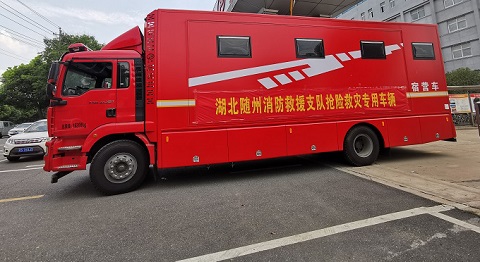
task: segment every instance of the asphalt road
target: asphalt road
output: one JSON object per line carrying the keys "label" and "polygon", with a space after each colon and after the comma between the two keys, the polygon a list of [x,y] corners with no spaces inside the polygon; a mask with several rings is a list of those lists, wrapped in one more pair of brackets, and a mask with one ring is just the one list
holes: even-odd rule
{"label": "asphalt road", "polygon": [[[286,158],[266,161],[214,166],[210,168],[186,168],[163,171],[157,181],[150,179],[138,190],[127,194],[105,197],[96,192],[90,182],[86,171],[77,171],[59,180],[58,184],[50,184],[50,175],[41,169],[42,159],[34,158],[11,163],[0,155],[0,261],[174,261],[188,259],[195,261],[233,260],[238,261],[477,261],[480,256],[480,221],[479,217],[374,182],[350,175],[329,167],[332,162],[337,163],[337,153],[306,157]],[[1,151],[5,139],[0,139]]]}

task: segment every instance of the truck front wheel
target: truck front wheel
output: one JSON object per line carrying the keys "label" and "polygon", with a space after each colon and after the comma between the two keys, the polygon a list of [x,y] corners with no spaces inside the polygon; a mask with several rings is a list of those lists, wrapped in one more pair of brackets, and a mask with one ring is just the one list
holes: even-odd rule
{"label": "truck front wheel", "polygon": [[379,152],[380,147],[378,138],[374,131],[370,128],[365,126],[356,126],[349,131],[346,136],[344,142],[344,147],[343,152],[346,160],[350,163],[355,166],[363,166],[372,164],[378,158]]}
{"label": "truck front wheel", "polygon": [[104,146],[95,154],[90,167],[90,179],[96,188],[103,193],[109,195],[124,193],[134,190],[140,186],[144,180],[148,171],[147,153],[138,143],[128,140],[118,140],[110,143]]}

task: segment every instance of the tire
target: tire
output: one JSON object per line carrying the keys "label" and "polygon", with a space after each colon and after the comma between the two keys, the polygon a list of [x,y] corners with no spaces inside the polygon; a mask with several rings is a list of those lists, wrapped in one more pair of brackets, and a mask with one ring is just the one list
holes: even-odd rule
{"label": "tire", "polygon": [[347,134],[344,141],[344,147],[343,151],[345,159],[351,164],[355,166],[363,166],[370,165],[374,163],[378,157],[380,149],[379,140],[375,132],[371,128],[364,126],[356,126],[351,129]]}
{"label": "tire", "polygon": [[129,192],[138,188],[144,180],[148,171],[148,156],[146,151],[138,143],[128,140],[118,140],[110,143],[102,147],[95,155],[90,166],[90,180],[98,190],[107,195],[119,194]]}
{"label": "tire", "polygon": [[15,162],[19,161],[20,157],[15,157],[7,156],[7,160],[11,162]]}

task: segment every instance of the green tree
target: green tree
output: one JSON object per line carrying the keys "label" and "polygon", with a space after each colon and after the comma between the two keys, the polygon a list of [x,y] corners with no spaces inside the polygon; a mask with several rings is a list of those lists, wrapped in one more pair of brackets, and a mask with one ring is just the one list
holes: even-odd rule
{"label": "green tree", "polygon": [[60,37],[52,39],[44,39],[45,46],[46,46],[45,50],[41,53],[42,59],[45,62],[50,65],[52,61],[56,61],[60,59],[63,54],[68,51],[68,45],[75,43],[82,43],[89,47],[90,49],[95,50],[99,50],[104,46],[99,43],[93,36],[85,35],[86,34],[80,35],[74,35],[62,34]]}
{"label": "green tree", "polygon": [[2,74],[2,80],[0,84],[0,119],[11,121],[17,123],[37,120],[45,117],[48,104],[45,93],[45,89],[48,72],[51,62],[59,60],[64,53],[68,51],[68,45],[75,43],[83,43],[93,50],[99,50],[103,45],[99,43],[93,36],[85,35],[73,35],[63,34],[57,38],[51,39],[44,39],[45,46],[45,50],[27,64],[23,64],[9,68]]}
{"label": "green tree", "polygon": [[459,69],[446,73],[446,78],[448,87],[449,86],[457,86],[476,85],[480,85],[480,71],[472,70],[468,68],[459,68]]}
{"label": "green tree", "polygon": [[[41,61],[41,57],[37,56],[27,64],[22,64],[6,70],[3,75],[3,80],[2,91],[0,94],[0,100],[3,101],[2,108],[14,108],[10,111],[13,115],[10,117],[6,117],[6,119],[16,122],[33,120],[45,117],[47,103],[45,95],[45,77],[47,73],[47,65]],[[18,115],[18,111],[21,111],[20,115]]]}

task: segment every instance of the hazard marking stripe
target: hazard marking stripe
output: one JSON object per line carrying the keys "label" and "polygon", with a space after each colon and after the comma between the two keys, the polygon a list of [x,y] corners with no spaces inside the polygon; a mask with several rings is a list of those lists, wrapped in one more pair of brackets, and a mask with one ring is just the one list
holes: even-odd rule
{"label": "hazard marking stripe", "polygon": [[195,100],[193,99],[186,99],[184,100],[157,100],[157,106],[158,108],[173,107],[188,107],[195,106]]}
{"label": "hazard marking stripe", "polygon": [[[374,217],[339,225],[299,234],[245,246],[196,257],[180,260],[180,262],[219,261],[230,259],[277,248],[321,238],[324,237],[354,230],[385,223],[398,220],[421,215],[430,214],[446,220],[445,217],[438,216],[439,213],[454,209],[453,207],[446,205],[437,205],[439,206],[425,207],[421,207]],[[458,224],[458,222],[450,220],[453,223]],[[473,230],[471,226],[466,228]]]}
{"label": "hazard marking stripe", "polygon": [[407,95],[408,98],[415,98],[432,97],[447,97],[448,95],[448,91],[435,91],[433,92],[408,92]]}

